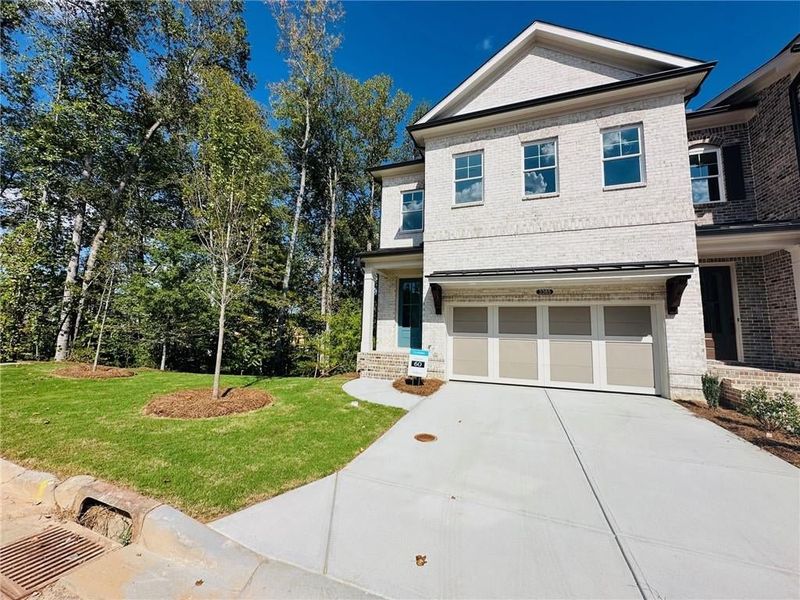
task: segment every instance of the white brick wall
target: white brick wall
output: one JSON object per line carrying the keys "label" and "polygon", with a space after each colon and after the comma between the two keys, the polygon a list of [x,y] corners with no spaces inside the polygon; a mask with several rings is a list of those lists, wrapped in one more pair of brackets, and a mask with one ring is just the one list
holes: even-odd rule
{"label": "white brick wall", "polygon": [[422,233],[405,233],[401,231],[401,217],[402,193],[405,192],[424,188],[424,172],[422,164],[418,173],[384,178],[382,188],[380,227],[380,248],[395,248],[408,247],[421,244],[422,239]]}
{"label": "white brick wall", "polygon": [[[696,245],[687,158],[687,135],[682,95],[674,94],[571,114],[426,140],[425,181],[426,193],[424,275],[437,270],[659,260],[697,261]],[[674,397],[697,397],[705,362],[699,276],[695,271],[684,294],[679,314],[666,320],[670,384]],[[642,123],[646,186],[609,191],[602,190],[601,129],[633,123]],[[554,137],[558,137],[559,195],[548,199],[522,200],[522,143]],[[484,205],[453,208],[453,154],[473,150],[484,151]],[[442,357],[446,352],[446,333],[442,315],[435,315],[428,283],[424,280],[423,345]],[[384,217],[387,235],[398,228],[400,188],[415,182],[391,182],[385,190]],[[389,348],[396,338],[381,342],[382,331],[388,336],[389,325],[381,325],[379,308],[379,347]],[[394,236],[385,238],[382,222],[382,248],[398,244]],[[398,208],[394,222],[388,207],[394,203]]]}
{"label": "white brick wall", "polygon": [[631,78],[634,73],[541,46],[536,46],[529,49],[526,55],[503,72],[485,88],[479,91],[450,114],[462,114],[488,108],[598,85]]}

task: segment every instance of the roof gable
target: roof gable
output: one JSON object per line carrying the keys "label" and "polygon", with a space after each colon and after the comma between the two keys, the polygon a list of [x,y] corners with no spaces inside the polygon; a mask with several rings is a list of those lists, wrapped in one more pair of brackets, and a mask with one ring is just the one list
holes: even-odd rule
{"label": "roof gable", "polygon": [[416,123],[421,124],[456,115],[531,99],[613,82],[662,71],[699,65],[702,61],[645,48],[542,22],[535,21],[473,73]]}

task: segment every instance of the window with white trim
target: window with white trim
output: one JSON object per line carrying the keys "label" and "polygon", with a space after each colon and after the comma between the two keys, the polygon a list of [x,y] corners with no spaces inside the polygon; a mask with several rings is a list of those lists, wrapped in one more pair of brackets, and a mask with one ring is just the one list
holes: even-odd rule
{"label": "window with white trim", "polygon": [[612,187],[644,182],[644,165],[642,149],[642,125],[632,125],[602,132],[603,170],[603,187]]}
{"label": "window with white trim", "polygon": [[423,229],[424,202],[424,190],[416,190],[402,193],[402,205],[401,210],[402,216],[401,231],[408,232],[415,231],[419,231]]}
{"label": "window with white trim", "polygon": [[454,157],[455,163],[455,196],[454,201],[456,205],[478,203],[483,201],[483,152],[477,152]]}
{"label": "window with white trim", "polygon": [[719,147],[711,145],[699,145],[689,148],[689,162],[693,204],[702,204],[726,201],[721,150]]}
{"label": "window with white trim", "polygon": [[523,174],[524,196],[531,197],[546,194],[556,193],[558,189],[557,140],[548,140],[524,145],[523,150]]}

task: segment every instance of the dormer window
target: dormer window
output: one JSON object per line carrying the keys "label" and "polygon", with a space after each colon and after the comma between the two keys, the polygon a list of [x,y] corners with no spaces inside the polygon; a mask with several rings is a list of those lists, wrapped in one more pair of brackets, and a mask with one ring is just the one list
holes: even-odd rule
{"label": "dormer window", "polygon": [[402,217],[401,231],[408,232],[421,231],[423,228],[424,202],[424,190],[417,190],[402,193],[402,205],[401,209]]}
{"label": "dormer window", "polygon": [[479,204],[483,202],[483,152],[476,152],[474,153],[459,155],[455,157],[455,195],[454,202],[456,205]]}
{"label": "dormer window", "polygon": [[689,161],[693,203],[697,205],[725,201],[725,187],[722,175],[722,158],[720,148],[712,145],[700,145],[689,148]]}
{"label": "dormer window", "polygon": [[604,180],[603,184],[605,188],[630,185],[644,182],[644,165],[642,149],[642,125],[633,125],[607,130],[602,133],[603,171]]}

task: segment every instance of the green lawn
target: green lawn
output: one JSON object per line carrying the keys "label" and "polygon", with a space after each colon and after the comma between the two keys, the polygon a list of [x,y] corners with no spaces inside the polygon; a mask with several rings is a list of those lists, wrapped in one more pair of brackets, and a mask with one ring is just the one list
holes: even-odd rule
{"label": "green lawn", "polygon": [[10,460],[64,477],[88,473],[174,505],[199,519],[208,520],[317,479],[338,470],[391,426],[405,411],[361,402],[357,408],[349,405],[352,399],[340,389],[346,379],[223,377],[222,385],[246,385],[267,389],[276,399],[273,405],[247,414],[199,420],[159,419],[142,415],[141,410],[151,396],[178,389],[211,386],[211,376],[143,370],[131,378],[111,380],[68,380],[51,376],[52,363],[0,367],[0,455]]}

